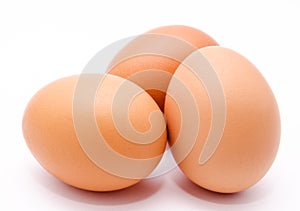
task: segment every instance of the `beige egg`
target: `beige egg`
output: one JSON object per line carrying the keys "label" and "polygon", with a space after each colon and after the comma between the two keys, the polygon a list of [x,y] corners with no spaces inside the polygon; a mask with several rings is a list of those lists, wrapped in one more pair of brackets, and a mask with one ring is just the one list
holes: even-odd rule
{"label": "beige egg", "polygon": [[265,175],[275,159],[280,140],[280,119],[279,112],[275,98],[267,82],[254,65],[238,53],[226,48],[216,46],[203,48],[192,54],[178,67],[170,84],[166,98],[164,111],[167,119],[169,141],[172,146],[172,152],[180,168],[187,177],[196,184],[211,191],[230,193],[242,191],[254,185]]}

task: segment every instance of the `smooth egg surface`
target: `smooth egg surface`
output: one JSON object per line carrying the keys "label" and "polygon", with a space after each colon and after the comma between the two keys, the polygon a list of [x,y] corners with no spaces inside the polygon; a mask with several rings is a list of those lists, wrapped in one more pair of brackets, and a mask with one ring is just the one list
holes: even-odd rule
{"label": "smooth egg surface", "polygon": [[121,50],[113,59],[108,73],[128,79],[145,89],[154,99],[162,110],[164,109],[165,93],[173,73],[184,59],[192,52],[200,48],[207,46],[213,46],[218,45],[215,40],[205,33],[197,29],[188,26],[178,25],[171,25],[153,29],[137,37]]}
{"label": "smooth egg surface", "polygon": [[36,93],[30,101],[25,111],[23,119],[23,132],[27,145],[34,156],[45,169],[61,181],[78,188],[95,191],[111,191],[125,188],[133,185],[149,175],[159,162],[166,146],[166,129],[164,117],[154,100],[142,89],[128,80],[108,74],[103,76],[92,74],[85,74],[60,79],[49,84]]}
{"label": "smooth egg surface", "polygon": [[[279,146],[280,138],[280,119],[278,107],[274,96],[267,82],[255,66],[245,58],[232,50],[217,46],[203,48],[187,57],[184,64],[180,65],[174,74],[174,79],[171,80],[168,92],[177,94],[173,96],[167,94],[164,109],[168,127],[168,139],[173,147],[172,152],[182,171],[190,180],[202,187],[215,192],[228,193],[238,192],[247,189],[259,181],[267,172],[274,160]],[[195,63],[194,67],[199,67],[199,74],[187,65],[191,60]],[[208,139],[216,134],[217,126],[221,135],[218,140]],[[219,127],[223,121],[225,127]],[[195,58],[196,52],[201,56]],[[207,70],[215,72],[208,74]],[[188,150],[185,155],[182,150]],[[175,82],[182,85],[176,86]],[[222,87],[220,92],[217,87]],[[192,98],[186,98],[190,94]],[[213,129],[214,133],[210,134]]]}

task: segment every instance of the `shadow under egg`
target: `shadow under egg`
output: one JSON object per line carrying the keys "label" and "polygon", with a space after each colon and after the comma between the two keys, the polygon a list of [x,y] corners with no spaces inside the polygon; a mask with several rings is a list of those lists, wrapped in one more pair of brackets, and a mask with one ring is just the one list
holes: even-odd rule
{"label": "shadow under egg", "polygon": [[261,200],[269,195],[273,192],[273,185],[269,183],[261,181],[252,187],[248,189],[241,192],[233,193],[219,193],[207,190],[197,185],[192,182],[178,169],[176,173],[171,176],[175,184],[179,186],[183,191],[192,196],[199,199],[213,203],[218,204],[247,204],[252,203],[256,201]]}
{"label": "shadow under egg", "polygon": [[66,198],[70,200],[84,203],[88,204],[113,206],[133,203],[145,200],[153,195],[161,189],[162,185],[162,180],[158,178],[154,179],[149,179],[143,180],[135,185],[121,190],[106,192],[96,192],[84,190],[79,189],[66,184],[58,180],[52,176],[42,169],[34,168],[32,171],[32,177],[34,177],[35,181],[48,190],[62,197]]}

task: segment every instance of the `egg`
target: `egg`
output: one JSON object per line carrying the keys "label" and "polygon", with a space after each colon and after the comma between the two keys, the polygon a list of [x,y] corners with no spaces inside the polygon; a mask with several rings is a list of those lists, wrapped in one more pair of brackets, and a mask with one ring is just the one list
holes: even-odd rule
{"label": "egg", "polygon": [[172,75],[184,58],[197,49],[207,46],[219,45],[215,40],[205,33],[197,29],[188,26],[178,25],[171,25],[153,29],[143,34],[138,36],[121,50],[112,61],[108,73],[122,77],[132,81],[147,91],[157,103],[162,110],[164,109],[165,93]]}
{"label": "egg", "polygon": [[30,151],[42,166],[51,174],[65,183],[81,189],[96,191],[111,191],[125,188],[133,185],[149,175],[159,162],[166,146],[166,126],[163,114],[155,102],[143,89],[131,82],[122,78],[108,74],[103,76],[95,74],[83,74],[60,79],[49,84],[37,92],[30,101],[25,111],[23,119],[23,134]]}
{"label": "egg", "polygon": [[164,111],[167,119],[168,137],[174,157],[183,173],[194,183],[208,190],[224,193],[232,193],[242,191],[254,185],[265,175],[275,159],[280,141],[280,117],[276,100],[268,84],[262,75],[254,65],[244,57],[236,52],[227,48],[216,46],[199,49],[188,56],[174,73],[167,92]]}

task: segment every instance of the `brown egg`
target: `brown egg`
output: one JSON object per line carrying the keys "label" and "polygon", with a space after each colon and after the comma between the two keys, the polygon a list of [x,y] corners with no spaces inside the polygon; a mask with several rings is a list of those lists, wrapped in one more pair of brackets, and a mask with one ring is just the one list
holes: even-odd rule
{"label": "brown egg", "polygon": [[278,108],[273,94],[266,81],[254,65],[241,55],[229,49],[217,46],[203,48],[190,55],[176,71],[169,87],[164,109],[167,121],[169,140],[172,146],[172,152],[182,171],[189,179],[198,185],[209,190],[224,193],[238,192],[247,189],[259,181],[266,173],[274,161],[278,149],[280,138],[280,118]]}
{"label": "brown egg", "polygon": [[51,83],[40,90],[31,100],[26,109],[23,120],[23,133],[29,148],[34,156],[46,170],[61,181],[78,188],[95,191],[109,191],[121,189],[133,185],[151,173],[161,159],[166,143],[165,121],[163,115],[154,100],[143,90],[131,82],[117,76],[107,75],[103,76],[92,74],[87,74],[79,76],[73,76],[61,79]]}
{"label": "brown egg", "polygon": [[174,72],[184,58],[197,49],[207,46],[219,45],[210,36],[199,30],[191,27],[179,25],[171,25],[157,28],[137,37],[121,50],[116,56],[111,63],[111,67],[108,73],[115,75],[131,80],[146,90],[154,99],[162,110],[164,109],[165,92],[171,77]]}

